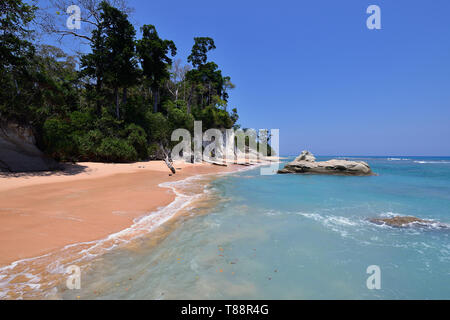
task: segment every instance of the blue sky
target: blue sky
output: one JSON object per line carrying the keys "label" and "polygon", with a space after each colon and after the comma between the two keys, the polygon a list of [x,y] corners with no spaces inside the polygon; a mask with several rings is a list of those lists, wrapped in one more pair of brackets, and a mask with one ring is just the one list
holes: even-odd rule
{"label": "blue sky", "polygon": [[[209,56],[237,86],[230,94],[229,107],[237,107],[243,127],[280,129],[280,154],[297,154],[304,149],[323,155],[450,155],[450,19],[450,0],[394,0],[386,1],[376,0],[260,1],[246,0],[210,1],[202,0],[144,1],[130,0],[130,5],[136,9],[132,18],[137,27],[147,23],[155,25],[161,37],[173,40],[178,48],[178,57],[185,61],[196,35],[213,37],[218,48]],[[382,30],[368,30],[366,26],[367,7],[372,4],[380,5]]]}

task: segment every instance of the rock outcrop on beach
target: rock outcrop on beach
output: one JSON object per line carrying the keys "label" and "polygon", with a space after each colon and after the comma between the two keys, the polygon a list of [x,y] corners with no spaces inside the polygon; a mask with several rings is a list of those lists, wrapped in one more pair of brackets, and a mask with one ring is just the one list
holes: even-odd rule
{"label": "rock outcrop on beach", "polygon": [[430,227],[438,229],[448,229],[449,227],[448,225],[434,221],[426,220],[411,216],[395,216],[397,217],[381,218],[373,218],[368,220],[371,222],[380,225],[387,225],[393,227],[401,228],[414,227],[423,227],[427,228]]}
{"label": "rock outcrop on beach", "polygon": [[312,174],[335,175],[364,176],[370,176],[374,174],[370,167],[366,162],[360,161],[353,161],[333,159],[328,161],[316,162],[316,159],[312,153],[308,151],[303,151],[295,160],[289,163],[282,169],[277,172],[280,174],[286,174],[290,173],[303,174]]}
{"label": "rock outcrop on beach", "polygon": [[31,128],[18,125],[14,123],[0,122],[0,171],[13,172],[49,171],[52,170],[59,169],[59,166],[57,162],[45,156],[37,147],[35,143],[35,139],[33,134]]}

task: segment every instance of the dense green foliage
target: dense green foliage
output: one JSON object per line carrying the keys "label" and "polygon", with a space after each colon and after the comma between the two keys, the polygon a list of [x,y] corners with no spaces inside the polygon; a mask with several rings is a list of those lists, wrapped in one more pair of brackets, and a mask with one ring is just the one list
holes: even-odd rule
{"label": "dense green foliage", "polygon": [[126,162],[162,157],[161,151],[170,147],[170,135],[175,128],[185,128],[192,131],[194,120],[202,120],[204,129],[234,127],[238,118],[236,109],[227,112],[228,90],[234,87],[229,77],[224,77],[217,64],[208,60],[207,52],[216,48],[212,38],[194,38],[194,44],[188,61],[192,66],[182,68],[171,60],[177,51],[174,41],[161,39],[153,25],[144,25],[141,39],[136,39],[136,31],[125,12],[113,7],[105,1],[99,3],[98,9],[100,20],[95,26],[90,37],[91,52],[80,56],[69,56],[58,48],[48,45],[35,45],[28,26],[33,21],[36,8],[26,4],[21,0],[3,0],[0,6],[1,21],[0,28],[0,118],[32,126],[40,148],[56,159],[66,161],[93,161]]}

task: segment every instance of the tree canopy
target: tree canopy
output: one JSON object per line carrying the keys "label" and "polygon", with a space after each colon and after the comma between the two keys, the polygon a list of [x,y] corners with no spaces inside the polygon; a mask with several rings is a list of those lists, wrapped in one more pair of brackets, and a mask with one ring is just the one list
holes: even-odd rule
{"label": "tree canopy", "polygon": [[154,112],[158,112],[158,91],[164,81],[170,80],[170,73],[168,68],[172,66],[172,59],[168,56],[169,50],[172,57],[176,55],[177,48],[172,40],[164,40],[159,37],[154,25],[144,25],[142,29],[143,34],[142,39],[137,41],[137,53],[141,63],[143,74],[145,78],[145,82],[149,85],[153,92],[154,98]]}
{"label": "tree canopy", "polygon": [[[230,77],[224,76],[216,63],[208,60],[208,53],[216,47],[213,39],[205,37],[196,37],[190,54],[184,66],[180,60],[172,61],[177,53],[175,42],[161,38],[155,26],[148,23],[142,27],[142,37],[137,40],[135,28],[129,19],[127,5],[122,1],[77,0],[92,12],[82,22],[89,21],[90,34],[73,34],[60,30],[62,34],[89,40],[90,52],[70,56],[55,46],[38,44],[33,41],[30,23],[35,21],[37,8],[27,4],[22,0],[4,0],[0,5],[1,20],[0,25],[0,119],[10,121],[15,121],[32,127],[39,147],[52,157],[64,161],[97,161],[124,162],[162,158],[162,151],[171,147],[170,136],[173,129],[184,128],[193,131],[194,120],[203,120],[203,129],[235,127],[238,117],[235,107],[228,111],[228,91],[234,87]],[[65,0],[51,0],[62,7]]]}

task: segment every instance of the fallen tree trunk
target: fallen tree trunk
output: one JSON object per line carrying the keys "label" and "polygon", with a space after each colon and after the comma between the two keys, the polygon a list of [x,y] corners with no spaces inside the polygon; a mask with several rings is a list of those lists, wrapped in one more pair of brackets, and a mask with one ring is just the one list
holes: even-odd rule
{"label": "fallen tree trunk", "polygon": [[173,162],[171,158],[169,157],[169,153],[167,152],[166,151],[162,144],[160,144],[160,146],[161,150],[164,155],[164,160],[168,168],[170,169],[173,174],[176,174],[176,171],[174,167],[173,166]]}
{"label": "fallen tree trunk", "polygon": [[166,164],[173,174],[176,174],[176,171],[172,164],[172,162],[170,161],[168,156],[165,157],[165,162]]}

